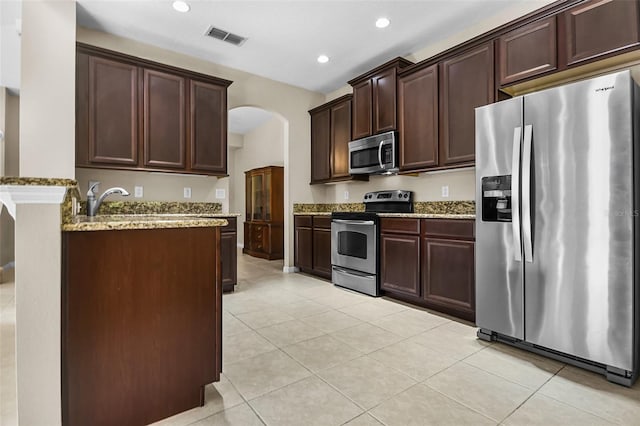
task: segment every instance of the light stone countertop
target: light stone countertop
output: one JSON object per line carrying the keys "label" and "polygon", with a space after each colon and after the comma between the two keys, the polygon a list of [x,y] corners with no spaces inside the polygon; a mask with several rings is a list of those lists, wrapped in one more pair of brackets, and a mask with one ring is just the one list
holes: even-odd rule
{"label": "light stone countertop", "polygon": [[[390,217],[413,218],[420,219],[425,218],[432,219],[436,219],[475,220],[475,214],[457,214],[449,213],[451,214],[442,213],[444,214],[426,213],[378,213],[378,217]],[[295,216],[327,216],[331,215],[331,212],[296,212],[292,214]]]}
{"label": "light stone countertop", "polygon": [[66,223],[62,225],[62,231],[70,232],[77,231],[129,230],[136,229],[154,229],[177,228],[209,227],[226,226],[229,222],[223,218],[234,216],[234,214],[205,214],[206,217],[194,215],[174,214],[153,214],[151,215],[100,215],[92,217],[78,215],[72,218],[70,223]]}
{"label": "light stone countertop", "polygon": [[329,216],[333,213],[329,212],[294,212],[293,215],[296,216]]}

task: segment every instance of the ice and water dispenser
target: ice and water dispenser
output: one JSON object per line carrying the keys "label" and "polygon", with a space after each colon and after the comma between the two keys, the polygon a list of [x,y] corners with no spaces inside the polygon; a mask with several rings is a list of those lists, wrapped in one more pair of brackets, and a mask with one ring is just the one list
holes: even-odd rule
{"label": "ice and water dispenser", "polygon": [[511,175],[497,176],[483,177],[481,181],[482,187],[482,220],[488,222],[511,222],[512,218],[511,195]]}

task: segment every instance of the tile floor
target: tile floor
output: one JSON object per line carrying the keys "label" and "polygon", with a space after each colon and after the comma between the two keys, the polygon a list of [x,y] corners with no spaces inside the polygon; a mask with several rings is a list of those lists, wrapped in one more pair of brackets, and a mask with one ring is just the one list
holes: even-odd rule
{"label": "tile floor", "polygon": [[[478,425],[489,424],[520,425],[577,425],[640,424],[640,383],[629,389],[609,383],[601,376],[500,344],[489,344],[476,340],[474,328],[441,315],[382,298],[376,299],[334,287],[328,282],[300,274],[283,274],[281,261],[269,261],[238,255],[238,284],[235,293],[223,295],[224,360],[222,381],[206,387],[206,405],[156,423],[160,425],[402,425]],[[15,420],[13,338],[15,315],[12,284],[1,284],[0,288],[1,398],[0,425],[11,425]]]}

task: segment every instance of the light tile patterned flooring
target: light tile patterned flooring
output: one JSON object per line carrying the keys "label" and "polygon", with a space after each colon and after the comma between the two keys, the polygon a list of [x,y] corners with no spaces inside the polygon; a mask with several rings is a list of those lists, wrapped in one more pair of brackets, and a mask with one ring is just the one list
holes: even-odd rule
{"label": "light tile patterned flooring", "polygon": [[[373,298],[337,288],[325,281],[301,274],[283,274],[281,261],[269,261],[238,255],[239,283],[234,294],[223,295],[223,375],[220,382],[206,387],[206,404],[157,423],[161,425],[358,425],[525,425],[640,425],[640,382],[630,389],[609,383],[601,376],[500,344],[489,344],[476,340],[475,328],[447,317],[382,298]],[[13,384],[10,370],[16,366],[12,356],[13,322],[15,318],[12,284],[1,284],[0,291],[2,360],[1,425],[10,425],[15,412]]]}

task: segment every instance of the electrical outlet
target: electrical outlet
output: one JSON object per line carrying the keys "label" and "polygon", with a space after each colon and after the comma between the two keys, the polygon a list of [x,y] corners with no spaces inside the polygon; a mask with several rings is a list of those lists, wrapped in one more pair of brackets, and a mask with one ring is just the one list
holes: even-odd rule
{"label": "electrical outlet", "polygon": [[184,187],[184,198],[188,198],[187,199],[191,198],[191,188],[189,187]]}
{"label": "electrical outlet", "polygon": [[449,186],[447,185],[441,187],[441,193],[442,197],[449,197]]}
{"label": "electrical outlet", "polygon": [[134,189],[134,196],[135,198],[139,198],[143,197],[143,186],[135,186]]}
{"label": "electrical outlet", "polygon": [[88,184],[88,188],[91,188],[94,184],[98,183],[97,184],[94,189],[94,193],[98,194],[100,191],[100,185],[98,181],[90,180],[89,180]]}
{"label": "electrical outlet", "polygon": [[216,199],[225,199],[226,197],[226,193],[225,189],[216,189],[215,194]]}
{"label": "electrical outlet", "polygon": [[344,191],[344,200],[348,200],[349,198],[349,191]]}

